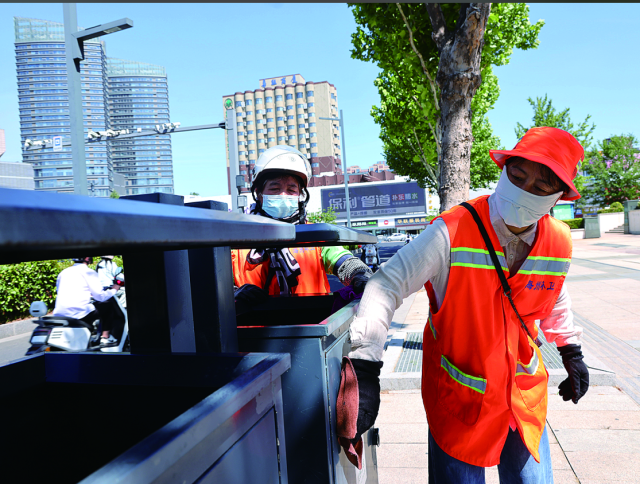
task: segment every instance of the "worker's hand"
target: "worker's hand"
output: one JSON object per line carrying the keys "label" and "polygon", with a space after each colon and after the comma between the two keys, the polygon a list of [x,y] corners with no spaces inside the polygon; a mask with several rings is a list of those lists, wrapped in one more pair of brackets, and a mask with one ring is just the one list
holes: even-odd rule
{"label": "worker's hand", "polygon": [[124,287],[117,284],[113,284],[111,287],[111,289],[115,289],[117,291],[122,287]]}
{"label": "worker's hand", "polygon": [[357,422],[357,433],[352,441],[355,445],[366,431],[373,426],[378,415],[380,404],[380,371],[383,363],[359,359],[350,359],[356,374],[359,392],[359,404]]}
{"label": "worker's hand", "polygon": [[583,359],[580,345],[570,344],[558,348],[562,357],[563,363],[568,374],[568,378],[561,382],[559,386],[559,393],[563,398],[564,401],[572,400],[574,404],[577,404],[579,399],[586,394],[589,386],[589,373]]}
{"label": "worker's hand", "polygon": [[360,294],[364,292],[365,287],[368,281],[372,274],[368,272],[361,272],[352,276],[351,282],[350,284],[356,294]]}
{"label": "worker's hand", "polygon": [[240,309],[247,310],[256,305],[265,302],[268,298],[267,292],[258,286],[251,284],[246,284],[235,290],[234,294],[237,310]]}

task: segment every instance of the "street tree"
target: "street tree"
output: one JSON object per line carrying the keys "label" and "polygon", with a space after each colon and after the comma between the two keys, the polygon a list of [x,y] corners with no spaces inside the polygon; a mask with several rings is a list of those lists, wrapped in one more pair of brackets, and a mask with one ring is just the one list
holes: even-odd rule
{"label": "street tree", "polygon": [[586,194],[596,205],[603,206],[622,201],[640,199],[640,153],[636,147],[637,139],[631,134],[612,136],[612,137],[598,143],[595,149],[588,153],[586,157],[587,161],[583,166],[589,177],[590,182],[585,189]]}
{"label": "street tree", "polygon": [[515,134],[519,140],[530,128],[546,126],[562,129],[572,134],[580,143],[586,151],[590,148],[593,140],[593,133],[596,127],[593,123],[588,125],[592,115],[587,115],[584,121],[575,126],[571,119],[570,112],[570,108],[566,108],[558,113],[550,100],[545,93],[544,99],[540,97],[536,97],[535,102],[530,96],[527,100],[533,109],[532,123],[529,127],[525,127],[518,122],[515,129]]}
{"label": "street tree", "polygon": [[334,223],[336,219],[336,215],[332,208],[328,208],[325,210],[321,210],[317,212],[311,212],[307,214],[307,218],[310,223]]}
{"label": "street tree", "polygon": [[491,66],[507,65],[514,48],[526,49],[538,47],[538,34],[544,23],[540,21],[531,26],[528,17],[528,7],[524,4],[499,3],[495,4],[350,4],[357,24],[356,32],[352,36],[352,57],[378,65],[382,69],[375,82],[381,98],[380,105],[372,107],[372,116],[380,128],[387,163],[399,174],[417,180],[420,185],[438,192],[442,211],[468,198],[469,187],[483,187],[496,180],[499,174],[488,154],[488,150],[500,148],[499,139],[494,135],[486,115],[498,99],[499,87]]}
{"label": "street tree", "polygon": [[117,191],[113,190],[112,190],[109,197],[113,199],[119,199],[120,196]]}

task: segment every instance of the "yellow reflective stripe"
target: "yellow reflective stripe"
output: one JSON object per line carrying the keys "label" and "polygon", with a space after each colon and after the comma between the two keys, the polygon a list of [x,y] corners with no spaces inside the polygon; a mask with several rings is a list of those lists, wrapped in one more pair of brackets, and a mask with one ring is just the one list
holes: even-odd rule
{"label": "yellow reflective stripe", "polygon": [[[451,248],[451,252],[465,251],[470,252],[475,252],[480,253],[489,254],[489,251],[485,249],[470,248],[464,247],[458,247],[454,248]],[[500,251],[495,251],[495,253],[504,257],[504,253]]]}
{"label": "yellow reflective stripe", "polygon": [[528,259],[537,260],[545,260],[556,261],[567,262],[571,262],[571,258],[557,258],[553,257],[537,256],[530,256],[526,258]]}
{"label": "yellow reflective stripe", "polygon": [[558,272],[538,271],[534,270],[528,271],[523,271],[522,270],[518,271],[519,274],[532,275],[541,275],[562,276],[566,276],[568,272]]}
{"label": "yellow reflective stripe", "polygon": [[429,326],[433,335],[434,339],[437,339],[436,334],[436,332],[432,322],[431,314],[429,314],[428,320]]}
{"label": "yellow reflective stripe", "polygon": [[441,357],[441,367],[457,382],[479,393],[484,394],[486,389],[486,384],[487,380],[479,377],[474,377],[461,371],[449,362],[443,354]]}
{"label": "yellow reflective stripe", "polygon": [[[456,263],[451,263],[451,266],[469,267],[472,268],[488,269],[495,270],[495,266],[491,265],[484,265],[468,263],[458,262],[454,262]],[[503,270],[508,272],[509,270],[510,269],[501,266]]]}

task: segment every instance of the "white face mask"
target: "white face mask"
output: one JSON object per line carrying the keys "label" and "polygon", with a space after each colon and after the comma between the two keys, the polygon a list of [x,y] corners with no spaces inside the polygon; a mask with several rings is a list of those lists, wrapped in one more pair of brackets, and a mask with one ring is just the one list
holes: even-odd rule
{"label": "white face mask", "polygon": [[283,219],[289,217],[294,214],[299,207],[298,203],[299,201],[299,196],[279,195],[266,195],[262,194],[262,208],[267,214],[276,219]]}
{"label": "white face mask", "polygon": [[526,227],[531,225],[539,220],[548,213],[562,195],[562,191],[546,196],[540,196],[534,195],[523,190],[514,185],[509,179],[507,173],[507,168],[505,165],[495,191],[498,211],[506,224],[512,226],[520,228]]}

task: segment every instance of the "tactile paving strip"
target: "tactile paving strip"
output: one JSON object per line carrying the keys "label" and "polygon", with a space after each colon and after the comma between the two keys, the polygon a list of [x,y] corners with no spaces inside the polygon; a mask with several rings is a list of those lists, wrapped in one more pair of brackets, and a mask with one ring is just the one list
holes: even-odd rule
{"label": "tactile paving strip", "polygon": [[[403,350],[394,370],[396,372],[420,372],[422,367],[422,343],[423,333],[415,332],[409,332],[406,336],[403,346]],[[564,368],[561,357],[556,347],[555,343],[547,343],[542,335],[539,338],[543,340],[543,344],[540,349],[543,357],[543,360],[547,369],[560,369]]]}

